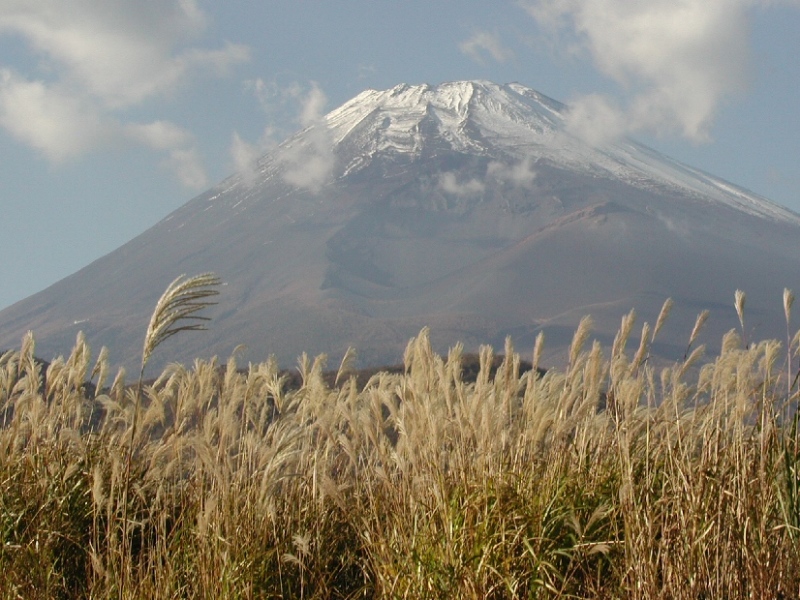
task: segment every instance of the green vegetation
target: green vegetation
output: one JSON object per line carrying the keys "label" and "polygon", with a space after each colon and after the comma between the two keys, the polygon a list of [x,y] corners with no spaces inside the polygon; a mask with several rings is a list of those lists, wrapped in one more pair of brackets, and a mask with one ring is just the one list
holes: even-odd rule
{"label": "green vegetation", "polygon": [[[94,364],[81,335],[70,356],[43,368],[34,358],[33,337],[0,359],[0,598],[791,598],[800,596],[800,453],[791,362],[799,347],[787,330],[787,348],[774,340],[746,345],[733,330],[725,337],[720,355],[703,363],[701,349],[690,349],[685,360],[659,371],[650,364],[649,348],[669,309],[667,304],[654,330],[645,325],[639,349],[631,357],[624,349],[635,319],[626,316],[614,346],[606,353],[590,339],[589,320],[580,323],[565,369],[520,373],[520,357],[508,343],[499,369],[489,348],[481,349],[478,379],[468,383],[462,376],[462,351],[457,346],[444,358],[433,353],[425,330],[408,344],[402,373],[378,373],[361,386],[344,361],[333,386],[323,378],[324,358],[299,360],[300,386],[290,391],[274,360],[239,370],[234,357],[222,368],[215,361],[168,367],[152,385],[127,385],[122,371],[110,382],[105,351]],[[187,313],[177,312],[161,333],[177,328]],[[541,349],[541,338],[532,358],[536,367]],[[792,302],[786,293],[787,325]],[[736,297],[740,317],[745,298]]]}

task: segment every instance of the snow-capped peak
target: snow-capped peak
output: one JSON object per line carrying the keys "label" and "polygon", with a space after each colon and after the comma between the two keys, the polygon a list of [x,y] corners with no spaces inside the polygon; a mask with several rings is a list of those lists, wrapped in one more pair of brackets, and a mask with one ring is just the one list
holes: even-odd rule
{"label": "snow-capped peak", "polygon": [[345,174],[361,169],[377,155],[401,154],[419,157],[427,143],[445,144],[457,152],[489,156],[499,153],[533,162],[542,159],[552,164],[598,176],[620,179],[640,188],[649,189],[669,187],[730,206],[747,213],[776,220],[800,224],[800,216],[741,188],[661,155],[655,151],[626,138],[602,147],[595,147],[569,133],[566,126],[569,107],[519,83],[501,85],[485,81],[455,81],[434,86],[401,84],[384,91],[366,90],[324,117],[333,146],[346,149],[350,159],[344,170]]}
{"label": "snow-capped peak", "polygon": [[[385,91],[367,90],[327,115],[326,120],[336,145],[348,140],[356,142],[367,152],[405,152],[415,154],[419,152],[424,142],[425,122],[429,123],[440,137],[448,141],[454,150],[461,151],[488,150],[493,138],[501,138],[504,146],[511,142],[549,134],[561,128],[561,116],[558,103],[518,84],[502,85],[481,81],[459,81],[433,86],[427,84],[417,85],[402,84]],[[467,123],[473,126],[475,130],[468,130]]]}

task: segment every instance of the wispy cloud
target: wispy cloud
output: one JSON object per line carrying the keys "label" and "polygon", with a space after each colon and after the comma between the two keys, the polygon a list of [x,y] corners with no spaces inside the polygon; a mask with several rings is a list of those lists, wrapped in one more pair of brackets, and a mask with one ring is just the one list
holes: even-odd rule
{"label": "wispy cloud", "polygon": [[166,167],[170,169],[178,179],[181,184],[188,188],[195,189],[201,189],[207,187],[209,181],[201,160],[199,155],[195,148],[188,148],[182,149],[178,148],[170,151],[169,156],[161,163]]}
{"label": "wispy cloud", "polygon": [[271,115],[279,107],[295,97],[296,90],[299,90],[299,85],[295,83],[282,87],[275,81],[268,81],[261,78],[256,78],[243,81],[243,91],[248,94],[251,94],[258,102],[263,112],[267,115]]}
{"label": "wispy cloud", "polygon": [[540,30],[558,39],[559,46],[588,55],[602,73],[620,85],[622,103],[606,96],[593,95],[575,100],[571,118],[573,131],[597,142],[632,131],[646,131],[658,134],[677,134],[694,141],[707,141],[718,108],[724,100],[746,88],[750,67],[748,24],[751,8],[769,3],[757,0],[651,0],[645,3],[627,0],[520,0],[519,4],[536,20]]}
{"label": "wispy cloud", "polygon": [[245,46],[229,43],[213,50],[192,45],[207,26],[207,18],[194,0],[166,0],[154,3],[142,3],[135,0],[76,0],[69,2],[58,0],[9,0],[0,4],[0,33],[21,38],[38,60],[35,67],[26,72],[13,71],[7,64],[0,72],[0,125],[20,141],[37,149],[53,162],[74,158],[113,142],[138,143],[167,154],[169,164],[192,164],[191,169],[179,168],[175,173],[183,183],[194,186],[204,178],[198,177],[199,157],[189,135],[176,125],[162,121],[139,124],[128,118],[128,110],[149,101],[170,96],[193,77],[219,76],[250,57]]}
{"label": "wispy cloud", "polygon": [[376,67],[371,64],[359,64],[358,67],[358,79],[365,79],[374,75],[377,71]]}
{"label": "wispy cloud", "polygon": [[9,0],[0,7],[0,32],[22,36],[61,80],[112,107],[129,106],[154,96],[170,93],[189,75],[211,71],[221,73],[234,64],[247,60],[250,51],[244,46],[229,43],[218,49],[203,49],[185,44],[200,35],[207,25],[207,19],[194,0],[168,0],[145,3],[134,0],[73,0],[69,2],[58,0]]}
{"label": "wispy cloud", "polygon": [[[267,124],[258,140],[250,141],[241,136],[237,130],[232,133],[229,149],[233,169],[242,176],[246,185],[252,185],[255,181],[256,169],[256,162],[260,156],[277,146],[280,137],[283,137],[290,132],[277,129],[271,124]],[[281,88],[274,82],[268,82],[261,78],[243,81],[243,91],[256,99],[268,122],[272,122],[274,118],[274,113],[279,112],[290,101],[296,101],[296,91],[300,89],[296,84],[292,84],[286,88]]]}
{"label": "wispy cloud", "polygon": [[666,228],[666,229],[680,238],[686,240],[689,238],[691,230],[687,223],[677,218],[658,213],[657,212],[656,217]]}
{"label": "wispy cloud", "polygon": [[327,137],[321,129],[317,129],[311,132],[310,144],[306,146],[298,146],[290,149],[282,156],[285,169],[282,176],[285,181],[293,186],[317,193],[328,178],[334,165],[334,160]]}
{"label": "wispy cloud", "polygon": [[188,146],[193,143],[192,135],[184,129],[168,121],[157,121],[145,124],[138,124],[136,123],[128,124],[125,128],[127,135],[133,140],[157,150],[168,150]]}
{"label": "wispy cloud", "polygon": [[283,178],[287,183],[317,193],[330,174],[334,165],[333,147],[326,127],[322,124],[323,110],[328,100],[316,83],[312,83],[311,88],[305,92],[295,88],[290,93],[296,97],[301,104],[297,122],[303,127],[309,128],[306,137],[308,143],[287,149],[282,158],[285,168]]}
{"label": "wispy cloud", "polygon": [[629,120],[614,98],[600,94],[588,94],[572,100],[567,117],[566,126],[569,132],[581,138],[592,145],[599,146],[612,142],[623,134],[636,130],[636,126]]}
{"label": "wispy cloud", "polygon": [[113,137],[117,128],[116,122],[103,113],[88,99],[73,95],[59,86],[37,81],[31,81],[4,67],[0,72],[0,125],[20,141],[38,150],[53,162],[61,162],[73,156],[82,154]]}
{"label": "wispy cloud", "polygon": [[[295,82],[283,86],[259,78],[244,82],[244,89],[256,98],[270,123],[279,115],[294,114],[290,121],[297,126],[308,129],[302,143],[285,147],[280,156],[283,167],[282,177],[288,184],[317,193],[329,176],[334,166],[333,148],[327,130],[322,124],[327,98],[317,83],[303,84]],[[278,139],[292,133],[286,127],[279,128],[270,124],[265,129],[260,139],[255,142],[246,141],[237,131],[233,133],[230,148],[231,159],[237,171],[241,173],[248,185],[253,182],[255,162],[260,156],[277,145]]]}
{"label": "wispy cloud", "polygon": [[150,123],[142,124],[133,123],[123,126],[122,131],[126,138],[157,151],[166,153],[167,157],[161,161],[161,165],[173,174],[178,181],[185,187],[196,190],[202,189],[208,185],[209,181],[200,156],[196,149],[194,137],[190,132],[168,121],[155,121]]}
{"label": "wispy cloud", "polygon": [[462,53],[468,56],[478,63],[484,64],[484,57],[487,55],[497,62],[501,63],[513,58],[513,52],[504,46],[497,35],[484,31],[479,31],[474,33],[471,37],[459,44],[459,48]]}
{"label": "wispy cloud", "polygon": [[[291,185],[317,193],[328,178],[334,166],[333,148],[326,128],[322,122],[327,101],[326,96],[316,82],[305,85],[295,82],[283,86],[260,79],[245,81],[244,90],[256,97],[269,122],[277,115],[289,111],[294,114],[292,120],[295,124],[308,129],[301,143],[285,146],[279,158],[283,166],[282,179]],[[254,143],[245,140],[235,131],[230,148],[231,158],[238,171],[244,175],[246,183],[251,183],[256,159],[266,151],[277,145],[277,138],[287,135],[289,131],[268,125],[260,139]]]}
{"label": "wispy cloud", "polygon": [[238,132],[233,133],[229,150],[234,170],[242,175],[246,184],[251,186],[255,181],[255,177],[256,173],[255,169],[258,158],[276,145],[273,127],[266,127],[258,141],[254,143],[249,143],[240,136]]}
{"label": "wispy cloud", "polygon": [[525,158],[517,163],[509,165],[496,161],[491,161],[487,167],[487,177],[512,185],[519,188],[530,188],[533,184],[536,178],[536,174],[532,167],[530,158]]}
{"label": "wispy cloud", "polygon": [[324,109],[327,103],[327,97],[318,86],[316,83],[312,83],[311,88],[306,92],[299,91],[295,92],[295,96],[301,103],[301,109],[298,118],[299,123],[305,127],[312,125],[321,120],[324,114]]}
{"label": "wispy cloud", "polygon": [[438,188],[446,193],[461,197],[468,197],[480,195],[485,191],[485,184],[477,179],[470,179],[466,181],[459,181],[455,173],[451,172],[445,172],[440,174],[438,181]]}

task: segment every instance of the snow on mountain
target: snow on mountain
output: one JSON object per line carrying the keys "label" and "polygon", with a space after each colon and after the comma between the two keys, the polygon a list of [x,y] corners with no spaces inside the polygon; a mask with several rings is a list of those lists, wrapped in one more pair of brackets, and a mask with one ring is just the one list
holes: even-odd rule
{"label": "snow on mountain", "polygon": [[515,155],[520,159],[545,159],[565,167],[625,181],[643,189],[673,186],[750,214],[800,224],[800,216],[746,190],[668,158],[630,139],[624,139],[601,148],[592,147],[566,132],[565,123],[568,107],[531,89],[516,83],[501,85],[483,81],[459,81],[434,86],[402,84],[385,91],[367,90],[324,117],[334,146],[357,146],[360,150],[341,174],[350,174],[367,165],[374,155],[392,153],[419,157],[428,135],[446,141],[453,151],[491,156],[501,152]]}

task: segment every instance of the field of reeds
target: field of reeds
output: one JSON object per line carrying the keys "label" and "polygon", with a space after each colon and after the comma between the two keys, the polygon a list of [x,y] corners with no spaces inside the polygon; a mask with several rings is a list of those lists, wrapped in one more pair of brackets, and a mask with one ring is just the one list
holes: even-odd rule
{"label": "field of reeds", "polygon": [[[0,360],[0,598],[795,598],[800,597],[800,469],[794,372],[799,339],[789,334],[792,295],[786,292],[787,341],[744,342],[735,330],[724,338],[720,355],[705,359],[692,331],[686,358],[666,368],[654,368],[648,350],[670,308],[667,303],[655,327],[644,326],[637,352],[625,352],[635,319],[626,316],[612,349],[591,342],[589,319],[580,323],[564,369],[520,371],[521,358],[508,342],[498,369],[488,346],[480,351],[480,370],[474,382],[462,377],[463,350],[455,346],[446,357],[433,354],[426,330],[408,344],[402,373],[379,373],[360,383],[344,360],[333,384],[326,383],[324,358],[299,360],[300,384],[291,390],[274,360],[241,368],[234,359],[170,366],[151,384],[110,373],[105,351],[95,360],[81,336],[68,358],[56,360],[43,373],[31,336]],[[148,329],[151,353],[162,337],[178,331],[186,312]],[[531,360],[538,367],[541,337]]]}

